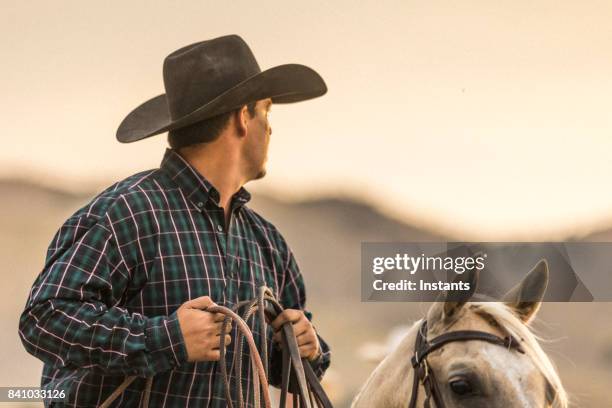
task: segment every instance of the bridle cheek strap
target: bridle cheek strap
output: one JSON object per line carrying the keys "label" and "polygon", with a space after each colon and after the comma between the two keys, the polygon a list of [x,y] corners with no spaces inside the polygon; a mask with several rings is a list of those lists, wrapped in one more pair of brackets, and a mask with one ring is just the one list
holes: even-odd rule
{"label": "bridle cheek strap", "polygon": [[415,344],[415,355],[411,358],[411,362],[413,369],[413,383],[411,397],[409,401],[408,408],[416,408],[419,386],[421,384],[425,390],[426,395],[424,408],[430,408],[431,404],[430,400],[433,398],[436,408],[444,408],[444,404],[439,384],[436,380],[434,372],[431,370],[427,361],[427,356],[450,342],[479,340],[504,347],[508,349],[512,349],[524,354],[524,351],[517,340],[512,336],[500,337],[487,332],[467,330],[456,331],[445,333],[427,342],[427,321],[424,320],[417,334]]}

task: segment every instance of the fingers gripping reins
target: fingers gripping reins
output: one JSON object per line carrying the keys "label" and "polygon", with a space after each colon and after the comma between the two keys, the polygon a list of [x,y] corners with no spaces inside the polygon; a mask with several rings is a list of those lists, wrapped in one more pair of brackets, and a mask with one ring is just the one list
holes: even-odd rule
{"label": "fingers gripping reins", "polygon": [[[221,313],[226,315],[223,326],[225,326],[228,318],[234,321],[237,325],[238,331],[241,339],[246,338],[250,351],[249,355],[254,368],[254,378],[256,382],[254,388],[257,394],[260,387],[263,391],[264,404],[266,408],[272,408],[270,397],[266,371],[256,346],[250,329],[244,320],[240,316],[230,309],[224,306],[215,305],[207,308],[206,310],[212,313]],[[221,338],[220,350],[225,349],[224,339],[225,335],[222,333]],[[221,370],[225,371],[224,382],[229,385],[227,378],[227,372],[226,368]],[[227,362],[220,358],[221,367],[225,366]],[[259,399],[255,397],[255,406],[259,408]],[[231,407],[231,398],[228,398],[228,406]],[[222,355],[225,356],[225,350]],[[241,405],[242,407],[242,402],[240,397]],[[239,390],[241,388],[239,383]]]}
{"label": "fingers gripping reins", "polygon": [[[233,408],[231,386],[227,370],[225,335],[228,325],[234,320],[237,328],[232,365],[236,373],[236,399],[240,408],[244,408],[245,404],[242,388],[242,359],[245,338],[249,348],[249,356],[253,373],[253,400],[255,408],[260,408],[263,395],[264,408],[272,408],[268,380],[268,362],[267,321],[272,321],[284,310],[269,288],[263,286],[259,288],[255,299],[240,302],[232,309],[217,305],[210,306],[204,310],[213,313],[220,313],[225,316],[220,333],[220,351],[219,368],[224,387],[227,406]],[[280,407],[285,407],[291,378],[297,385],[297,390],[293,391],[293,406],[300,408],[333,408],[310,364],[304,363],[307,359],[301,359],[297,342],[291,322],[287,322],[281,326],[282,356],[282,365]],[[254,340],[253,335],[247,323],[256,314],[262,330],[262,343],[261,357]],[[138,376],[129,376],[99,407],[107,408]],[[149,404],[153,377],[148,376],[141,405],[146,408]],[[242,316],[238,314],[244,309]]]}
{"label": "fingers gripping reins", "polygon": [[[282,354],[282,379],[280,403],[281,408],[285,406],[292,367],[299,391],[293,397],[298,400],[293,406],[309,408],[316,406],[312,403],[316,400],[317,406],[331,407],[331,404],[321,387],[309,364],[303,364],[291,322],[287,322],[281,327]],[[266,321],[275,319],[284,309],[274,297],[272,291],[265,287],[260,287],[256,298],[251,300],[238,303],[234,309],[238,312],[243,309],[242,320],[246,322],[257,313],[263,335],[262,353],[264,357],[264,371],[267,376],[268,348],[266,337]],[[236,374],[236,381],[235,386],[239,408],[244,408],[244,400],[242,392],[242,354],[244,338],[251,334],[239,331],[234,344],[234,355],[233,364]],[[228,378],[225,357],[225,342],[223,337],[220,343],[220,369],[223,380],[228,407],[233,408],[231,394],[231,388]],[[254,398],[255,406],[259,408],[259,384],[254,383]],[[227,316],[223,323],[222,333],[231,319]],[[268,388],[268,382],[261,384],[263,388]],[[308,375],[304,372],[310,371],[312,375]],[[271,307],[266,309],[266,303]]]}

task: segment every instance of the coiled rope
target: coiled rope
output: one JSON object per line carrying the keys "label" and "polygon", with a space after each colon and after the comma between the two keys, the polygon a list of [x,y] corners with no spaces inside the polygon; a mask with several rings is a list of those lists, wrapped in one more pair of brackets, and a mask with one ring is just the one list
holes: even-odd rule
{"label": "coiled rope", "polygon": [[[257,298],[240,302],[232,310],[224,306],[214,305],[204,309],[212,313],[222,313],[225,317],[222,324],[221,333],[225,333],[228,323],[235,322],[237,329],[237,337],[234,342],[234,356],[236,400],[239,408],[245,408],[245,402],[242,389],[242,359],[245,338],[249,349],[249,354],[253,376],[253,401],[255,408],[260,408],[262,396],[264,408],[272,408],[268,379],[268,347],[266,333],[268,321],[272,321],[284,310],[269,288],[263,286],[258,289]],[[298,345],[291,322],[287,322],[281,327],[282,357],[281,391],[279,407],[285,408],[290,385],[293,384],[293,408],[332,408],[332,404],[320,384],[312,368],[306,359],[300,358]],[[224,386],[227,406],[233,408],[231,386],[227,368],[225,336],[220,335],[220,355],[219,366]],[[247,321],[256,314],[260,323],[263,336],[262,352],[263,360],[259,353]],[[129,376],[99,407],[107,408],[138,376]],[[148,408],[153,377],[147,377],[142,406]],[[244,314],[239,315],[242,309]]]}

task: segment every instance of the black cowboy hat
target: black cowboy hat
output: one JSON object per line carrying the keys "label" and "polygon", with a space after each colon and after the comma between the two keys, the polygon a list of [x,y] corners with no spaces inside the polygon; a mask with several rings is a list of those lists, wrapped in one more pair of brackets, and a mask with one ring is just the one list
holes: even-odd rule
{"label": "black cowboy hat", "polygon": [[129,143],[168,131],[184,127],[209,118],[231,111],[251,102],[261,99],[271,98],[274,103],[290,103],[315,98],[326,93],[327,87],[320,75],[307,66],[296,64],[285,64],[262,71],[249,47],[242,38],[236,35],[228,35],[186,46],[172,53],[165,58],[163,66],[163,76],[166,93],[149,100],[132,111],[120,124],[116,136],[120,142]]}

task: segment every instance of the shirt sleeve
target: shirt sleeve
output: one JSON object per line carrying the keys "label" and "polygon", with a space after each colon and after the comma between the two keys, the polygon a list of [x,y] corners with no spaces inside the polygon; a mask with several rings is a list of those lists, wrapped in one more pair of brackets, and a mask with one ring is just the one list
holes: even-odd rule
{"label": "shirt sleeve", "polygon": [[25,308],[20,317],[19,334],[23,344],[28,352],[51,366],[92,370],[105,374],[151,376],[179,365],[187,360],[186,351],[176,312],[168,316],[148,317],[138,313],[131,313],[121,306],[122,298],[130,282],[132,272],[126,267],[111,229],[100,220],[82,216],[69,219],[56,234],[49,248],[45,267],[33,284]]}
{"label": "shirt sleeve", "polygon": [[[312,313],[305,309],[306,301],[306,294],[304,280],[292,252],[288,250],[288,258],[286,264],[284,278],[284,283],[281,287],[280,302],[285,309],[296,309],[303,310],[307,318],[312,322]],[[317,335],[321,349],[321,355],[313,361],[309,361],[317,377],[321,380],[331,361],[331,349],[317,331]],[[276,386],[280,386],[282,363],[282,352],[273,344],[271,352],[271,362],[270,383]]]}

